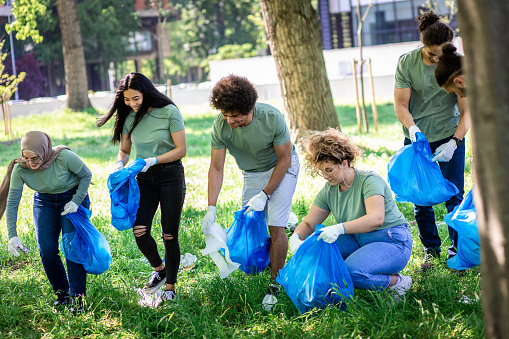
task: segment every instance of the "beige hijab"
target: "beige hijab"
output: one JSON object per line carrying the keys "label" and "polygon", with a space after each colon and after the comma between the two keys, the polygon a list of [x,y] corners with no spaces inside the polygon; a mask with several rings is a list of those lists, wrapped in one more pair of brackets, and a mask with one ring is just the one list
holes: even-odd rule
{"label": "beige hijab", "polygon": [[[37,154],[42,160],[42,165],[33,171],[42,171],[48,168],[51,164],[58,156],[61,151],[65,149],[69,149],[68,147],[61,145],[52,148],[51,138],[46,133],[38,131],[29,131],[21,140],[21,153],[24,150],[29,150]],[[16,162],[25,168],[29,167],[22,157],[12,160],[7,169],[7,171],[0,186],[0,219],[1,219],[5,211],[10,184],[11,173]]]}

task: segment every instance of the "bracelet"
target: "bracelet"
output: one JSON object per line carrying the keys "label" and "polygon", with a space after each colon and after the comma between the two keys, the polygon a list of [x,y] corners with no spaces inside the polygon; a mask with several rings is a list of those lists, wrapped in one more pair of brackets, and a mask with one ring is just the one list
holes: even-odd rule
{"label": "bracelet", "polygon": [[118,164],[118,162],[121,162],[123,166],[125,165],[122,160],[118,160],[116,163]]}
{"label": "bracelet", "polygon": [[262,191],[265,195],[266,193],[267,199],[268,200],[270,200],[270,195],[267,194],[264,190],[263,188]]}

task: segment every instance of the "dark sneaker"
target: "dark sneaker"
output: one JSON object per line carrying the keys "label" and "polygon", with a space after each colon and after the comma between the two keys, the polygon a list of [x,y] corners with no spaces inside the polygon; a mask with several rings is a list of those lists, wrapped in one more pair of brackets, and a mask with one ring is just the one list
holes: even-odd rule
{"label": "dark sneaker", "polygon": [[166,282],[166,272],[164,269],[161,271],[156,271],[154,270],[150,277],[148,282],[145,286],[143,290],[145,294],[151,294],[159,290]]}
{"label": "dark sneaker", "polygon": [[465,270],[461,270],[451,269],[451,273],[459,277],[463,277],[465,273]]}
{"label": "dark sneaker", "polygon": [[424,260],[420,267],[422,272],[425,272],[432,268],[434,266],[433,261],[434,259],[439,257],[440,256],[430,253],[426,253],[424,259]]}
{"label": "dark sneaker", "polygon": [[85,306],[85,300],[83,295],[78,295],[71,298],[71,313],[75,315],[78,313],[84,312]]}
{"label": "dark sneaker", "polygon": [[281,291],[282,287],[280,284],[274,283],[270,283],[268,287],[268,291],[267,294],[276,295]]}
{"label": "dark sneaker", "polygon": [[56,294],[56,296],[57,298],[53,305],[54,305],[54,307],[64,306],[70,304],[70,299],[69,292],[60,292]]}

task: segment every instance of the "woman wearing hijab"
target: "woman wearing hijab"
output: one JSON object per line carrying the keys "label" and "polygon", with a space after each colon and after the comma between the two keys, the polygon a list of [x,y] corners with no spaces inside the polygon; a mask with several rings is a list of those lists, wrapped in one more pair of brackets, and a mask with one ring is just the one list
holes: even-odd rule
{"label": "woman wearing hijab", "polygon": [[92,175],[90,171],[80,158],[67,147],[62,145],[52,147],[51,139],[46,133],[38,131],[29,131],[21,140],[21,157],[13,160],[8,167],[7,172],[0,187],[0,219],[5,211],[8,231],[9,242],[8,249],[14,256],[19,256],[19,250],[26,251],[16,231],[17,214],[24,184],[35,191],[33,210],[37,243],[45,272],[56,296],[55,307],[72,303],[71,309],[73,313],[83,311],[83,299],[86,293],[86,273],[83,265],[67,260],[67,274],[60,257],[58,241],[60,234],[70,233],[76,230],[66,214],[77,212],[79,204],[88,209],[90,204],[87,191],[90,184]]}

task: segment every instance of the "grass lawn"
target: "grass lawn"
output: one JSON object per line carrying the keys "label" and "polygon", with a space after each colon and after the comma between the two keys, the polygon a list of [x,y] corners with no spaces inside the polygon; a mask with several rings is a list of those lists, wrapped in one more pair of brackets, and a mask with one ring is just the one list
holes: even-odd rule
{"label": "grass lawn", "polygon": [[[0,133],[0,177],[4,175],[9,162],[19,155],[19,138],[31,129],[43,130],[53,138],[53,145],[65,144],[78,154],[93,172],[93,184],[89,190],[93,213],[92,222],[109,240],[113,257],[111,268],[99,276],[89,275],[87,289],[87,311],[81,315],[72,316],[69,311],[55,312],[52,307],[54,296],[43,270],[36,244],[32,211],[33,192],[25,186],[18,216],[18,235],[32,252],[15,258],[7,250],[8,243],[5,217],[0,223],[0,338],[164,338],[241,338],[246,337],[303,338],[484,338],[482,307],[480,300],[481,280],[479,267],[468,270],[463,278],[451,274],[444,258],[436,263],[434,269],[424,274],[419,269],[423,253],[410,204],[397,204],[410,222],[414,245],[411,259],[403,273],[411,276],[414,282],[405,301],[394,306],[386,292],[358,291],[345,312],[333,307],[300,314],[284,292],[279,295],[279,301],[270,313],[263,310],[261,303],[269,280],[268,271],[251,277],[238,270],[224,280],[209,257],[200,255],[205,243],[200,228],[200,220],[206,209],[207,172],[210,158],[209,132],[215,114],[205,106],[182,106],[188,145],[188,156],[183,160],[186,173],[187,192],[179,236],[182,254],[191,253],[199,257],[193,269],[179,272],[176,302],[154,309],[140,307],[135,289],[144,285],[152,270],[138,249],[131,231],[118,232],[110,223],[109,197],[106,185],[107,178],[115,163],[118,146],[110,143],[111,123],[99,129],[94,124],[97,114],[90,112],[60,112],[12,119],[15,136],[9,138]],[[375,133],[371,119],[370,134],[359,133],[355,118],[355,106],[336,106],[343,133],[349,134],[364,150],[364,156],[355,167],[374,170],[386,178],[388,160],[402,145],[403,139],[400,125],[395,118],[393,104],[378,105],[379,129]],[[227,155],[224,184],[219,199],[217,222],[228,228],[233,219],[232,213],[240,208],[241,188],[241,175],[232,157]],[[325,182],[306,173],[302,165],[292,210],[300,220],[305,216],[314,198]],[[436,218],[443,243],[442,253],[446,253],[449,242],[443,217],[446,212],[444,205],[435,206]],[[468,139],[465,178],[467,192],[472,186],[472,150]],[[163,247],[159,228],[155,227],[155,237],[163,254]],[[474,301],[468,303],[459,302],[464,294]],[[159,224],[159,212],[153,224]]]}

